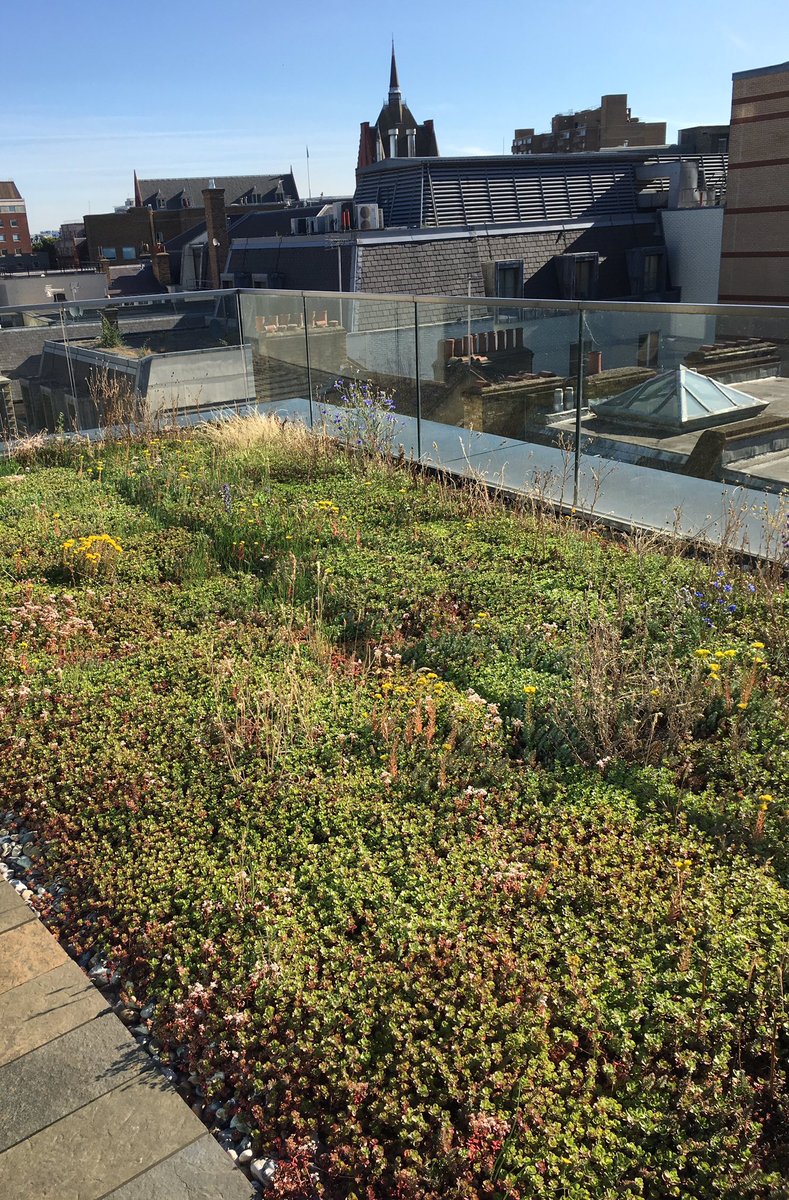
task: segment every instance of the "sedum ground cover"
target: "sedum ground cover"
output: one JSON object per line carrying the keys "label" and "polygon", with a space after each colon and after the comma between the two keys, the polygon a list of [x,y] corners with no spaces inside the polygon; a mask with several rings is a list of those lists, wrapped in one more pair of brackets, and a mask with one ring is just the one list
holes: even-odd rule
{"label": "sedum ground cover", "polygon": [[274,1195],[384,1198],[788,1197],[786,966],[789,850],[787,711],[787,594],[782,572],[700,557],[503,507],[486,497],[375,459],[347,457],[328,442],[264,421],[193,436],[95,447],[54,443],[7,467],[0,485],[2,667],[0,785],[6,803],[42,835],[48,875],[67,889],[45,912],[74,952],[103,946],[133,993],[156,1003],[156,1033],[168,1048],[184,1047],[204,1090],[254,1130],[259,1149],[280,1155]]}

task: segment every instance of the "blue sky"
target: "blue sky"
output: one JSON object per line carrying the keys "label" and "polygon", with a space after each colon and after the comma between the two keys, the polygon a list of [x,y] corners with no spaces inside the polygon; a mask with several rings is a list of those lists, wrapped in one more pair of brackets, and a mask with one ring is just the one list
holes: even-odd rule
{"label": "blue sky", "polygon": [[77,0],[76,4],[39,0],[33,4],[12,6],[3,16],[2,111],[0,118],[0,178],[13,178],[26,198],[33,232],[94,212],[109,211],[131,194],[133,169],[142,177],[275,173],[293,167],[302,196],[308,194],[304,146],[309,145],[312,193],[347,193],[353,189],[359,122],[376,118],[388,85],[390,41],[394,34],[403,93],[418,120],[433,117],[442,154],[502,153],[517,126],[547,129],[553,113],[596,105],[605,92],[628,92],[633,114],[645,120],[667,120],[669,138],[682,126],[729,120],[732,72],[783,62],[789,55],[789,7],[784,0],[667,0],[649,5],[617,0],[598,5],[572,0],[535,4],[470,0],[398,0],[388,18],[381,3],[239,0]]}

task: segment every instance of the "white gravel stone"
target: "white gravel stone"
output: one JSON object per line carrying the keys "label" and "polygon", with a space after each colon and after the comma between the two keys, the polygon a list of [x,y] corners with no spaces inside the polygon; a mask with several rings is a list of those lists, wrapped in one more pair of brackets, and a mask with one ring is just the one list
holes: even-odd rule
{"label": "white gravel stone", "polygon": [[250,1165],[250,1171],[253,1178],[263,1184],[269,1184],[273,1181],[277,1165],[276,1160],[271,1158],[260,1158],[252,1161]]}

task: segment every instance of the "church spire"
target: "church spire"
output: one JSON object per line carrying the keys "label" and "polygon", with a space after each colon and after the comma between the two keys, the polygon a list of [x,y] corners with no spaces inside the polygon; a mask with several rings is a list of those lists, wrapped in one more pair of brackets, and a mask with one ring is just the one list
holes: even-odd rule
{"label": "church spire", "polygon": [[394,40],[392,40],[391,63],[390,74],[389,97],[390,103],[397,101],[398,103],[401,98],[401,92],[398,75],[395,53]]}

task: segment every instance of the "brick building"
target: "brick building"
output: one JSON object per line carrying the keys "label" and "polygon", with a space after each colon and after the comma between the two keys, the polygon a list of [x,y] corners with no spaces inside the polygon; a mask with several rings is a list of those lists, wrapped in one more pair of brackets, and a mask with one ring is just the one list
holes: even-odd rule
{"label": "brick building", "polygon": [[32,247],[25,202],[14,181],[0,181],[0,257],[27,255],[32,254]]}
{"label": "brick building", "polygon": [[572,153],[624,146],[633,147],[655,147],[666,145],[666,122],[644,122],[632,116],[627,103],[627,94],[603,95],[600,107],[576,112],[557,114],[552,118],[550,133],[536,134],[533,128],[516,129],[512,146],[512,154]]}
{"label": "brick building", "polygon": [[205,222],[206,217],[203,201],[203,189],[215,188],[224,190],[228,218],[236,218],[253,211],[264,211],[299,202],[298,192],[292,172],[274,175],[231,177],[154,179],[146,180],[134,179],[134,204],[127,209],[112,213],[87,215],[83,218],[87,248],[87,262],[96,263],[103,259],[112,263],[137,263],[149,260],[153,250]]}
{"label": "brick building", "polygon": [[789,62],[778,65],[734,73],[730,143],[730,173],[723,230],[719,297],[721,302],[764,304],[789,304]]}

